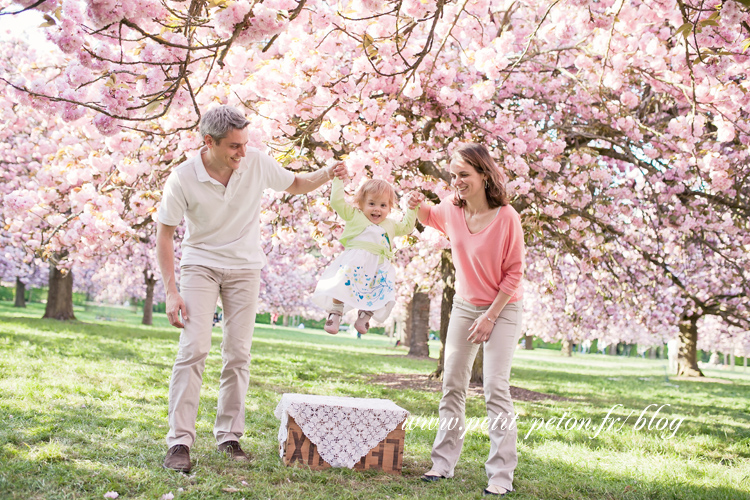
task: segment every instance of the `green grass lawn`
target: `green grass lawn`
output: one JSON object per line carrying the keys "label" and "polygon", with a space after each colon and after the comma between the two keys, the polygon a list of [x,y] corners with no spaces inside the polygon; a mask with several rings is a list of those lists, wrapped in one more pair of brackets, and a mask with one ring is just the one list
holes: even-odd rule
{"label": "green grass lawn", "polygon": [[[278,454],[278,421],[272,413],[282,394],[291,392],[391,399],[417,417],[436,417],[439,393],[409,389],[390,389],[372,382],[379,373],[426,374],[434,370],[435,360],[414,360],[384,336],[330,336],[319,330],[257,326],[254,342],[250,389],[247,398],[247,432],[241,443],[255,458],[251,465],[231,463],[216,453],[212,433],[218,389],[221,332],[214,329],[214,349],[208,359],[197,424],[198,440],[191,453],[195,467],[189,476],[161,469],[165,446],[168,381],[177,346],[178,330],[169,327],[164,316],[156,314],[154,327],[141,326],[139,314],[101,315],[95,309],[75,311],[80,321],[66,323],[39,319],[44,311],[38,303],[19,310],[4,302],[0,304],[0,499],[101,499],[107,491],[117,491],[121,498],[158,499],[171,492],[176,499],[333,498],[479,498],[486,483],[483,466],[490,445],[485,430],[468,433],[454,480],[423,484],[418,477],[430,467],[429,454],[435,431],[417,428],[407,431],[403,476],[335,469],[319,472],[283,466]],[[564,401],[517,402],[520,462],[516,472],[514,499],[747,499],[750,495],[750,373],[710,370],[707,375],[725,382],[667,381],[663,361],[593,355],[562,358],[557,351],[517,351],[511,384],[525,389],[565,397]],[[482,397],[469,396],[466,415],[481,418],[485,411]],[[590,429],[579,428],[589,418]],[[643,421],[637,419],[650,404]]]}

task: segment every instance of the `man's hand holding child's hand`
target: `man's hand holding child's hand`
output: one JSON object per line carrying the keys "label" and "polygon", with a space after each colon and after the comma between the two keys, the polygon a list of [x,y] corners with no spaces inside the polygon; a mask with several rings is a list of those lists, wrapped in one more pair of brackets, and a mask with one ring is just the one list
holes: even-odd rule
{"label": "man's hand holding child's hand", "polygon": [[343,181],[348,178],[348,172],[344,163],[342,162],[329,168],[328,175],[329,179],[334,179],[332,178],[337,177]]}

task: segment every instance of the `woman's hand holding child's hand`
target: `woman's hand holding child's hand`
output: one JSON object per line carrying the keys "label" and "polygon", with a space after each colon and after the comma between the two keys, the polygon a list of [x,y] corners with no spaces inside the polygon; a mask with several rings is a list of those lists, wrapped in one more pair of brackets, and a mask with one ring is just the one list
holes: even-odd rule
{"label": "woman's hand holding child's hand", "polygon": [[424,195],[420,192],[416,191],[411,191],[407,196],[408,209],[416,209],[424,199]]}

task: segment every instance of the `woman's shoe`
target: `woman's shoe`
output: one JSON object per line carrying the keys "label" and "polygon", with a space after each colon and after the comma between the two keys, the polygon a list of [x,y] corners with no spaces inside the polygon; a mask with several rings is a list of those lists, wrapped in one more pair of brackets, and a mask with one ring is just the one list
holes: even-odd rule
{"label": "woman's shoe", "polygon": [[483,495],[488,496],[486,495],[497,496],[505,496],[513,491],[497,485],[490,485],[483,491]]}
{"label": "woman's shoe", "polygon": [[446,477],[435,472],[431,470],[421,476],[421,480],[427,482],[434,482],[446,479]]}
{"label": "woman's shoe", "polygon": [[341,319],[341,312],[334,311],[330,311],[327,318],[324,328],[325,331],[330,334],[336,334],[339,332],[339,328]]}
{"label": "woman's shoe", "polygon": [[369,321],[373,313],[370,311],[359,310],[357,319],[354,324],[355,329],[361,334],[366,334],[369,329]]}

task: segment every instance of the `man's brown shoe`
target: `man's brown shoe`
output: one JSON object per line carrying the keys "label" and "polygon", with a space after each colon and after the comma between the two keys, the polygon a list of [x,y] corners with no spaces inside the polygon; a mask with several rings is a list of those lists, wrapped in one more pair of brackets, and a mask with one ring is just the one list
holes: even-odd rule
{"label": "man's brown shoe", "polygon": [[246,462],[252,459],[242,450],[238,441],[227,441],[218,445],[218,451],[224,453],[232,460],[237,461],[241,461]]}
{"label": "man's brown shoe", "polygon": [[165,458],[163,466],[165,468],[185,473],[189,473],[191,469],[191,464],[189,452],[189,448],[185,445],[175,445],[169,449]]}

